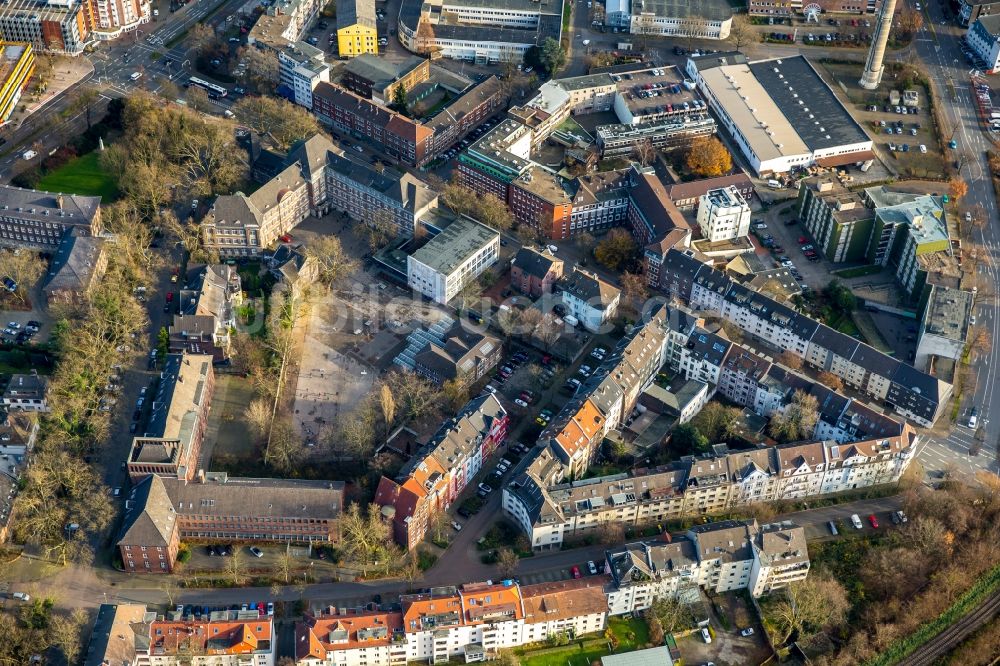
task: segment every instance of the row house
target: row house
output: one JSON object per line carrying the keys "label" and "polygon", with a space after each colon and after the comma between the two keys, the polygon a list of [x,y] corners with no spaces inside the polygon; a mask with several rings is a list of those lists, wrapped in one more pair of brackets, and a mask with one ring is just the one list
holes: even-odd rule
{"label": "row house", "polygon": [[456,416],[444,424],[394,480],[382,476],[373,502],[381,507],[382,515],[392,524],[394,540],[406,549],[412,549],[423,540],[426,535],[431,518],[439,512],[447,510],[482,468],[482,464],[506,439],[509,420],[507,412],[495,396],[488,393],[472,400],[463,407]]}
{"label": "row house", "polygon": [[[275,666],[277,649],[273,617],[252,617],[258,613],[255,609],[252,614],[245,612],[217,612],[206,618],[197,620],[189,617],[163,618],[144,623],[138,622],[122,629],[132,636],[134,656],[133,666],[177,666],[194,663],[200,666]],[[122,663],[116,660],[105,663]]]}
{"label": "row house", "polygon": [[803,442],[734,452],[717,445],[715,453],[699,457],[689,456],[669,466],[565,483],[541,482],[540,474],[530,468],[505,488],[503,510],[531,540],[534,550],[558,549],[567,539],[585,537],[608,523],[636,526],[657,525],[686,516],[722,513],[737,506],[822,495],[897,482],[914,456],[917,442],[915,431],[904,423],[898,435],[873,437],[845,444],[831,440]]}
{"label": "row house", "polygon": [[522,586],[511,580],[500,583],[467,583],[457,587],[435,589],[433,593],[403,595],[397,608],[388,611],[377,608],[356,611],[330,608],[318,613],[308,613],[295,627],[295,664],[305,666],[400,666],[415,662],[441,663],[446,661],[470,663],[495,659],[500,650],[538,642],[559,634],[578,636],[597,633],[606,629],[608,606],[604,588],[609,578],[601,577]]}
{"label": "row house", "polygon": [[715,312],[753,338],[776,351],[788,351],[803,359],[810,367],[835,374],[852,387],[885,403],[890,409],[921,426],[930,427],[942,413],[953,389],[950,384],[901,362],[809,318],[763,294],[752,291],[706,264],[692,251],[669,250],[659,275],[659,288],[695,309]]}
{"label": "row house", "polygon": [[614,615],[637,612],[649,608],[657,598],[681,596],[685,589],[697,586],[712,594],[747,589],[755,598],[807,577],[809,569],[808,549],[803,528],[789,521],[761,526],[754,521],[738,521],[728,520],[691,527],[685,534],[661,539],[627,544],[606,552],[606,567],[613,579],[608,591],[609,614]]}

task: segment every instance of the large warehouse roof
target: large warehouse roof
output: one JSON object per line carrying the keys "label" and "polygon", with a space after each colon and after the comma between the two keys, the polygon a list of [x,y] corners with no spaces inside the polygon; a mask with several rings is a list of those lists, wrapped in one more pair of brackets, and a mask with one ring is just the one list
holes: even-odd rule
{"label": "large warehouse roof", "polygon": [[712,68],[701,72],[705,85],[711,90],[712,94],[730,117],[758,158],[762,162],[785,156],[808,154],[810,149],[793,128],[778,105],[756,78],[748,65],[738,64]]}
{"label": "large warehouse roof", "polygon": [[814,151],[836,146],[853,144],[868,141],[868,137],[833,92],[803,56],[754,62],[748,66],[760,84],[784,114],[801,139]]}

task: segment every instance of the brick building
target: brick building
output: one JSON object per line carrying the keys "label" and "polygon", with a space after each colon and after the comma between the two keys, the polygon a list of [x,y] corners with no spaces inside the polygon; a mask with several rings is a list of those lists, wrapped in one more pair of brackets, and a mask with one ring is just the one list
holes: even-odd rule
{"label": "brick building", "polygon": [[539,251],[529,247],[522,247],[511,261],[510,280],[511,287],[533,298],[537,298],[545,293],[551,293],[553,285],[563,276],[564,262],[556,257],[547,249]]}

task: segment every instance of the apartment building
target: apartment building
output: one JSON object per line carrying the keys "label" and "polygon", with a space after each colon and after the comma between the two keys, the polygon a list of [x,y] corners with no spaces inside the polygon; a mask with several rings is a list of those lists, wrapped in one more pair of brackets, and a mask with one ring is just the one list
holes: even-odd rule
{"label": "apartment building", "polygon": [[606,551],[606,565],[612,579],[607,596],[610,614],[614,615],[637,612],[650,607],[656,598],[677,596],[687,587],[695,585],[713,594],[743,589],[758,597],[807,577],[809,569],[808,551],[803,528],[791,522],[759,525],[754,521],[738,521],[728,520],[693,527],[684,534],[665,540],[654,540],[631,543]]}
{"label": "apartment building", "polygon": [[584,328],[593,333],[598,333],[616,314],[621,298],[621,290],[595,275],[578,268],[574,268],[573,272],[561,279],[558,286],[563,290],[562,300],[569,316],[575,317]]}
{"label": "apartment building", "polygon": [[0,244],[10,247],[24,247],[54,252],[70,231],[90,236],[98,236],[101,232],[100,197],[58,194],[35,190],[29,190],[7,185],[0,185]]}
{"label": "apartment building", "polygon": [[398,36],[403,46],[414,53],[471,62],[482,65],[509,62],[520,63],[528,49],[542,45],[548,37],[559,41],[561,36],[563,0],[506,0],[501,5],[455,0],[435,0],[429,4],[416,0],[403,0],[399,11]]}
{"label": "apartment building", "polygon": [[503,510],[531,540],[535,550],[559,549],[565,541],[595,534],[607,523],[647,528],[687,516],[721,513],[738,506],[823,495],[897,482],[916,453],[917,438],[914,430],[905,425],[892,435],[874,435],[844,443],[831,439],[793,443],[760,449],[720,452],[699,457],[689,457],[663,467],[563,483],[546,483],[533,474],[521,475],[504,489]]}
{"label": "apartment building", "polygon": [[547,168],[532,163],[521,175],[510,183],[507,202],[514,217],[518,222],[536,228],[545,238],[556,239],[568,238],[571,234],[570,228],[573,205],[572,194],[565,180]]}
{"label": "apartment building", "polygon": [[231,332],[236,327],[236,309],[242,302],[241,280],[235,267],[223,264],[205,266],[187,288],[179,291],[179,313],[175,315],[169,329],[169,349],[171,353],[210,354],[214,363],[223,361],[230,356]]}
{"label": "apartment building", "polygon": [[210,211],[201,221],[202,241],[206,248],[217,251],[222,257],[241,256],[258,256],[310,215],[310,201],[308,185],[298,164],[291,164],[249,196],[241,192],[217,197]]}
{"label": "apartment building", "polygon": [[951,385],[883,354],[872,348],[812,320],[766,296],[750,290],[703,263],[690,252],[670,250],[659,273],[659,288],[697,310],[712,311],[739,327],[747,335],[774,350],[787,350],[802,358],[810,367],[831,372],[842,378],[847,384],[884,403],[892,410],[919,425],[929,427],[941,415],[952,391]]}
{"label": "apartment building", "polygon": [[378,37],[376,23],[375,0],[337,0],[336,23],[336,31],[339,56],[345,59],[364,54],[378,55]]}
{"label": "apartment building", "polygon": [[676,206],[680,211],[697,210],[702,196],[711,190],[735,187],[746,202],[752,202],[755,192],[753,183],[745,172],[741,171],[739,173],[723,176],[702,179],[686,182],[669,184],[665,186],[666,195]]}
{"label": "apartment building", "polygon": [[126,499],[124,522],[116,543],[127,572],[170,573],[174,571],[179,543],[220,542],[263,543],[339,543],[339,517],[343,507],[343,482],[242,478],[231,478],[224,473],[202,473],[193,481],[150,474],[133,484]]}
{"label": "apartment building", "polygon": [[385,169],[381,173],[338,154],[329,153],[326,173],[326,186],[329,205],[333,208],[345,212],[354,218],[369,224],[378,216],[389,214],[401,234],[413,234],[417,220],[427,212],[437,207],[438,195],[427,184],[408,173],[398,173]]}
{"label": "apartment building", "polygon": [[500,246],[500,233],[469,218],[462,217],[455,220],[418,250],[407,256],[407,286],[439,303],[446,304],[458,295],[471,282],[497,262]]}
{"label": "apartment building", "polygon": [[34,373],[30,374],[12,374],[2,395],[2,404],[7,411],[40,412],[46,412],[50,411],[47,399],[47,395],[49,383],[46,377]]}
{"label": "apartment building", "polygon": [[744,238],[749,234],[751,214],[749,205],[736,188],[732,187],[710,190],[700,197],[697,215],[697,221],[703,238],[713,243]]}
{"label": "apartment building", "polygon": [[524,294],[536,299],[545,293],[551,293],[556,282],[563,276],[564,262],[553,254],[548,249],[538,250],[525,246],[520,248],[515,256],[511,261],[510,278],[511,287]]}
{"label": "apartment building", "polygon": [[441,331],[440,336],[426,335],[419,331],[414,332],[416,345],[413,350],[410,369],[439,385],[463,376],[470,381],[476,381],[484,376],[498,364],[502,355],[502,341],[488,333],[467,329],[460,323],[451,322],[444,328],[436,329]]}
{"label": "apartment building", "polygon": [[413,90],[420,84],[430,79],[430,59],[414,56],[398,63],[389,61],[376,55],[362,54],[352,58],[343,66],[341,84],[351,91],[365,99],[370,99],[378,104],[387,105],[393,102],[396,89],[401,86],[408,92]]}
{"label": "apartment building", "polygon": [[320,49],[305,42],[299,41],[288,45],[277,51],[279,82],[279,90],[290,94],[291,101],[307,109],[313,109],[313,92],[320,83],[329,82],[330,67],[325,63],[325,53]]}
{"label": "apartment building", "polygon": [[83,53],[85,45],[92,40],[113,40],[128,32],[135,31],[140,25],[150,22],[152,13],[149,0],[82,0],[78,2],[46,2],[42,0],[24,0],[6,6],[0,14],[0,39],[9,42],[20,42],[30,44],[34,51],[73,56]]}
{"label": "apartment building", "polygon": [[437,513],[446,511],[480,470],[483,462],[505,441],[509,422],[508,414],[499,401],[492,393],[475,398],[466,404],[455,417],[444,424],[427,443],[413,457],[393,480],[382,476],[375,497],[375,503],[381,507],[383,515],[392,523],[394,540],[406,549],[412,549],[425,538],[430,519]]}
{"label": "apartment building", "polygon": [[0,424],[0,544],[4,543],[9,535],[14,516],[14,507],[20,487],[20,481],[29,464],[29,456],[34,446],[39,429],[37,416],[33,412],[11,411],[3,415]]}
{"label": "apartment building", "polygon": [[6,124],[20,99],[22,91],[27,85],[35,69],[34,51],[31,43],[14,43],[0,41],[0,126]]}
{"label": "apartment building", "polygon": [[146,402],[151,403],[152,409],[144,431],[134,435],[127,463],[128,474],[133,485],[147,474],[189,480],[194,478],[205,433],[214,390],[215,380],[211,354],[176,353],[167,355],[155,394],[140,395],[137,408],[142,409]]}
{"label": "apartment building", "polygon": [[457,163],[457,171],[461,184],[480,194],[493,194],[503,201],[509,201],[509,186],[530,167],[530,153],[532,145],[532,129],[512,119],[505,119],[470,145],[467,149],[460,154]]}
{"label": "apartment building", "polygon": [[329,608],[317,614],[308,614],[295,627],[296,645],[295,664],[306,666],[386,666],[417,661],[436,663],[449,659],[469,663],[495,659],[499,650],[541,641],[552,635],[563,633],[578,636],[602,631],[606,627],[607,603],[603,589],[605,577],[521,586],[512,580],[501,583],[466,583],[455,587],[437,588],[431,593],[403,595],[397,609],[352,610]]}
{"label": "apartment building", "polygon": [[94,284],[102,278],[106,270],[108,259],[108,249],[104,238],[84,235],[77,227],[65,235],[50,263],[48,271],[48,278],[43,289],[46,301],[50,306],[55,303],[78,303],[89,294]]}
{"label": "apartment building", "polygon": [[[248,614],[224,611],[214,614],[227,617],[207,617],[203,619],[158,619],[141,624],[142,636],[135,636],[131,643],[136,655],[132,666],[179,666],[192,663],[205,666],[276,666],[277,644],[272,617],[247,618]],[[134,624],[127,630],[134,631]]]}
{"label": "apartment building", "polygon": [[301,41],[307,27],[322,6],[319,0],[283,0],[263,7],[263,12],[259,14],[257,21],[247,35],[247,45],[278,52],[291,44]]}

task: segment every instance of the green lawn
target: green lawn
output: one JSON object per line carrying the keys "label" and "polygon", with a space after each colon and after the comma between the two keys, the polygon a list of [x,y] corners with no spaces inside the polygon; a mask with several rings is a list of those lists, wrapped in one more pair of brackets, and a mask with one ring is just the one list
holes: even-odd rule
{"label": "green lawn", "polygon": [[101,196],[105,203],[118,197],[118,190],[111,176],[104,171],[100,165],[98,151],[93,151],[71,161],[60,168],[44,176],[37,185],[38,189],[51,192],[58,192],[82,195]]}
{"label": "green lawn", "polygon": [[[584,640],[577,641],[561,649],[542,648],[517,652],[522,666],[589,666],[593,661],[611,653],[606,640],[599,634],[588,634]],[[616,653],[629,652],[645,646],[649,640],[647,623],[642,619],[637,617],[627,620],[619,617],[609,618],[608,625],[620,641]]]}

